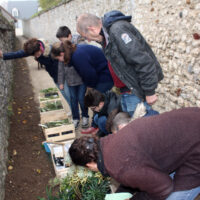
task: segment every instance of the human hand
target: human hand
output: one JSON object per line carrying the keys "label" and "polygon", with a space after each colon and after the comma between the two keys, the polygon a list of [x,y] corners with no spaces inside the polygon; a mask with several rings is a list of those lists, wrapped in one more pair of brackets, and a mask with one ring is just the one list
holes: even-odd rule
{"label": "human hand", "polygon": [[154,95],[150,96],[146,96],[146,101],[149,105],[153,105],[157,100],[157,97],[155,93]]}
{"label": "human hand", "polygon": [[64,85],[62,84],[60,84],[59,87],[62,91],[64,89]]}
{"label": "human hand", "polygon": [[0,58],[3,58],[3,53],[1,49],[0,52]]}

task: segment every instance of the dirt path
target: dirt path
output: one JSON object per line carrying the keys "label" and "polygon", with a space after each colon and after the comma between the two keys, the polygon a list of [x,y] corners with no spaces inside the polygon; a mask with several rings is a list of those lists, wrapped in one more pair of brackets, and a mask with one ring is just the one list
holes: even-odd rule
{"label": "dirt path", "polygon": [[[36,200],[38,196],[43,197],[45,196],[45,188],[49,180],[55,176],[52,164],[50,160],[41,145],[45,139],[40,127],[38,125],[40,121],[37,99],[37,93],[42,87],[46,88],[52,86],[52,81],[44,70],[37,70],[37,63],[31,58],[27,59],[20,59],[14,61],[15,67],[13,85],[13,114],[10,121],[10,134],[8,152],[9,152],[8,173],[6,179],[6,195],[5,200]],[[30,74],[38,85],[37,86],[30,84],[35,82],[30,80]],[[16,49],[20,48],[19,40]],[[35,74],[38,74],[43,77],[39,79],[39,77]],[[30,65],[28,67],[27,60]],[[30,73],[29,67],[32,69]]]}

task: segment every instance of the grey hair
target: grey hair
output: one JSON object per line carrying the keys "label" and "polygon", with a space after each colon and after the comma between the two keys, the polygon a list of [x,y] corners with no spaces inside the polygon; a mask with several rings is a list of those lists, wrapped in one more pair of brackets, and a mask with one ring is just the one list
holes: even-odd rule
{"label": "grey hair", "polygon": [[95,15],[89,13],[85,13],[81,15],[80,15],[77,20],[77,31],[85,34],[88,32],[88,27],[92,26],[95,27],[99,26],[100,24],[101,19]]}
{"label": "grey hair", "polygon": [[118,131],[118,129],[119,125],[124,124],[128,124],[131,120],[131,118],[129,114],[125,112],[119,112],[115,117],[112,122],[111,129],[112,132]]}

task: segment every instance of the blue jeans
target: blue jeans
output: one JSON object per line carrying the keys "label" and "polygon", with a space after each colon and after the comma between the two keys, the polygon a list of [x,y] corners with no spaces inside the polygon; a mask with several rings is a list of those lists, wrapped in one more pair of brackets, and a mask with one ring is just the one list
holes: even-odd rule
{"label": "blue jeans", "polygon": [[[95,114],[94,117],[94,121],[95,125],[97,125],[101,132],[102,132],[106,135],[107,135],[109,134],[106,129],[106,127],[107,117],[105,116],[98,117],[98,114]],[[154,115],[159,114],[158,112],[151,109],[152,110],[148,110],[144,117],[146,117]]]}
{"label": "blue jeans", "polygon": [[[122,94],[121,99],[121,104],[123,112],[125,112],[129,113],[130,116],[134,116],[133,115],[138,103],[142,102],[142,100],[138,97],[136,95],[132,94],[124,93],[126,94]],[[144,104],[146,108],[147,112],[146,116],[154,115],[156,114],[160,114],[156,111],[152,110],[151,106],[145,102],[144,103]]]}
{"label": "blue jeans", "polygon": [[[198,195],[199,193],[200,195],[200,186],[195,188],[194,188],[190,190],[181,191],[177,191],[170,194],[166,200],[194,200]],[[171,176],[173,180],[175,173],[175,172],[171,174],[170,173],[170,178]]]}
{"label": "blue jeans", "polygon": [[79,107],[78,103],[79,103],[81,108],[82,114],[81,112],[83,118],[84,117],[88,117],[86,118],[90,117],[88,115],[88,108],[85,107],[84,103],[84,99],[86,90],[86,86],[83,84],[76,86],[69,86],[69,90],[71,98],[72,113],[73,119],[78,119],[79,121],[80,117],[79,112]]}
{"label": "blue jeans", "polygon": [[98,127],[103,134],[104,132],[104,135],[108,135],[109,134],[106,129],[106,124],[107,118],[108,117],[104,116],[99,117],[98,114],[95,114],[94,117],[94,122]]}
{"label": "blue jeans", "polygon": [[64,89],[62,90],[60,89],[58,84],[56,84],[56,85],[65,99],[69,105],[69,106],[71,110],[71,99],[70,95],[69,88],[66,81],[65,81],[64,85]]}

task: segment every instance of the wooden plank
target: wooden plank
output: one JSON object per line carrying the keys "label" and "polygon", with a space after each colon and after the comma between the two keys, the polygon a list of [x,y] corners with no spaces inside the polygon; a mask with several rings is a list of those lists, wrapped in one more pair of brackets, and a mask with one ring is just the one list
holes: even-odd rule
{"label": "wooden plank", "polygon": [[64,125],[57,127],[50,128],[46,129],[43,129],[46,140],[51,142],[52,140],[52,142],[63,141],[71,139],[74,139],[76,137],[74,124],[70,124],[68,125]]}
{"label": "wooden plank", "polygon": [[64,109],[59,109],[61,110],[56,110],[45,112],[40,112],[41,124],[47,123],[47,122],[59,120],[66,119],[67,117],[66,113]]}

